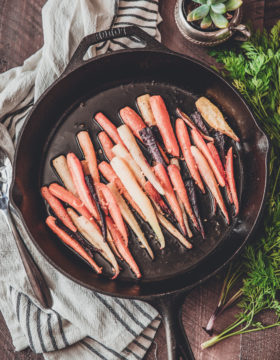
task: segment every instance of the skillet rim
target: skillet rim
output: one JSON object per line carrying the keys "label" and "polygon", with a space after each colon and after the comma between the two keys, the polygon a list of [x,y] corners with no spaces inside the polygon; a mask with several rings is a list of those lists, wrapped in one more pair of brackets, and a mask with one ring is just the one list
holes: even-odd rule
{"label": "skillet rim", "polygon": [[[217,72],[202,62],[189,56],[175,52],[167,48],[159,42],[160,47],[155,48],[143,47],[145,48],[127,49],[119,50],[108,54],[108,53],[97,56],[85,61],[80,65],[69,72],[67,67],[57,80],[53,83],[40,95],[27,117],[19,135],[16,147],[13,165],[13,173],[12,182],[10,188],[10,201],[12,205],[16,210],[19,217],[25,229],[33,244],[42,256],[58,271],[72,281],[88,289],[105,295],[122,298],[146,300],[146,301],[166,295],[184,293],[209,279],[221,270],[238,255],[256,231],[262,217],[268,192],[269,176],[269,171],[268,160],[270,155],[271,147],[270,140],[263,128],[259,124],[246,100],[242,96],[239,91],[235,88]],[[17,159],[22,137],[26,127],[34,113],[38,105],[51,93],[53,88],[62,80],[74,72],[78,71],[83,67],[100,59],[117,56],[124,53],[130,53],[133,52],[139,52],[160,53],[175,56],[193,63],[204,69],[205,71],[210,73],[224,83],[235,94],[245,107],[248,114],[266,141],[266,148],[264,152],[265,176],[262,200],[256,216],[255,220],[248,233],[240,245],[224,263],[218,265],[216,269],[192,284],[173,290],[160,292],[155,294],[143,295],[131,295],[117,294],[101,290],[78,279],[68,273],[53,261],[41,248],[31,233],[25,222],[23,215],[16,204],[14,197],[14,191],[16,187],[16,177]]]}

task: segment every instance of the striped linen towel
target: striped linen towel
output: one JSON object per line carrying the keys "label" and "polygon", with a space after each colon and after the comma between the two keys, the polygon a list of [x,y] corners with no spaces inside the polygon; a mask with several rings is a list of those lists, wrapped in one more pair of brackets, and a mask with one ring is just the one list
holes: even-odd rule
{"label": "striped linen towel", "polygon": [[[53,309],[46,311],[41,308],[34,297],[13,239],[4,220],[0,214],[0,250],[1,254],[0,271],[0,308],[11,334],[16,352],[30,346],[35,353],[43,353],[45,358],[49,360],[104,359],[108,360],[119,359],[142,359],[152,342],[160,322],[157,312],[150,305],[137,301],[112,298],[92,292],[74,283],[55,270],[39,253],[32,243],[18,218],[15,215],[15,221],[22,236],[33,257],[39,266],[51,290],[53,298]],[[0,75],[0,146],[10,150],[12,156],[12,143],[17,141],[18,134],[32,105],[50,84],[61,74],[82,38],[91,33],[114,27],[136,24],[160,41],[157,25],[161,20],[158,11],[158,2],[153,0],[48,0],[42,11],[44,44],[42,48],[24,62],[22,66],[10,70]],[[87,57],[124,48],[141,46],[134,38],[128,39],[121,38],[99,44],[88,51]]]}

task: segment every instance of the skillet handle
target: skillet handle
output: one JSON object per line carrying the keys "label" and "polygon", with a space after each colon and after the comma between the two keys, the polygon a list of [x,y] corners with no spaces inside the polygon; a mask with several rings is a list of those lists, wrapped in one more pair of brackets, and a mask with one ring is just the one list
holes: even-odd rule
{"label": "skillet handle", "polygon": [[192,350],[185,332],[184,327],[182,323],[182,306],[184,302],[186,295],[185,293],[178,293],[180,294],[165,295],[164,297],[156,298],[148,302],[156,308],[161,315],[165,327],[167,347],[168,360],[195,360]]}
{"label": "skillet handle", "polygon": [[63,73],[63,76],[69,73],[78,67],[82,65],[84,61],[83,58],[90,46],[106,41],[123,37],[134,37],[138,38],[141,42],[145,43],[145,48],[153,50],[166,50],[168,49],[140,28],[136,26],[130,26],[128,27],[113,28],[92,34],[89,35],[83,38],[81,42],[75,51],[66,68]]}

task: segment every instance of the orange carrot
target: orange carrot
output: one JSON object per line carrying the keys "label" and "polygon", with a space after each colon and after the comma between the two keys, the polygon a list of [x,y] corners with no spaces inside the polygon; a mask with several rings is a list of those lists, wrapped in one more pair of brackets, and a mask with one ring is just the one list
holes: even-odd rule
{"label": "orange carrot", "polygon": [[103,131],[98,134],[98,138],[103,149],[103,151],[108,160],[111,161],[114,156],[113,152],[112,151],[113,146],[114,146],[111,140],[108,135],[107,135],[105,131]]}
{"label": "orange carrot", "polygon": [[98,167],[101,173],[108,182],[111,182],[115,184],[120,192],[126,199],[135,210],[139,213],[142,218],[144,218],[144,215],[138,206],[130,195],[117,175],[113,169],[111,165],[104,161],[98,165]]}
{"label": "orange carrot", "polygon": [[183,155],[186,163],[190,172],[190,174],[196,183],[203,193],[205,193],[205,189],[198,170],[197,165],[191,152],[191,144],[187,128],[183,120],[179,118],[176,121],[176,133]]}
{"label": "orange carrot", "polygon": [[185,209],[192,221],[194,225],[198,230],[199,228],[199,224],[198,226],[197,220],[193,212],[187,193],[179,168],[174,164],[172,164],[168,166],[168,173],[170,178],[173,185],[173,187],[178,196],[181,200],[183,204]]}
{"label": "orange carrot", "polygon": [[78,140],[88,165],[89,171],[94,183],[99,183],[100,179],[97,164],[97,160],[95,150],[89,134],[87,131],[82,131],[77,134],[77,136]]}
{"label": "orange carrot", "polygon": [[228,182],[223,165],[222,164],[219,154],[214,144],[214,143],[210,142],[212,143],[207,143],[207,145],[214,160],[218,168],[221,173],[225,174],[225,182],[226,190],[229,202],[231,203],[233,202],[229,186]]}
{"label": "orange carrot", "polygon": [[81,163],[74,153],[68,153],[67,156],[67,162],[73,181],[80,198],[84,204],[88,209],[93,216],[99,221],[100,219],[96,204],[93,200],[89,190],[86,184],[82,167]]}
{"label": "orange carrot", "polygon": [[197,147],[202,153],[207,160],[214,173],[217,180],[220,185],[220,186],[224,187],[225,185],[225,174],[223,169],[219,169],[216,162],[212,156],[210,151],[208,147],[197,129],[192,129],[191,133],[195,144]]}
{"label": "orange carrot", "polygon": [[72,193],[60,185],[56,183],[52,183],[49,187],[50,192],[56,197],[62,201],[68,204],[78,211],[79,213],[92,222],[96,229],[101,233],[100,229],[90,213],[79,198],[75,197]]}
{"label": "orange carrot", "polygon": [[230,190],[235,208],[235,214],[236,216],[239,212],[239,205],[234,176],[233,159],[233,155],[232,146],[228,151],[226,158],[226,172]]}
{"label": "orange carrot", "polygon": [[110,190],[105,184],[99,183],[100,184],[96,184],[96,186],[103,194],[111,216],[119,230],[121,234],[124,239],[126,246],[128,246],[128,235],[126,227],[122,216],[121,211],[114,196]]}
{"label": "orange carrot", "polygon": [[175,156],[179,157],[179,147],[172,127],[169,115],[166,108],[165,104],[161,96],[153,96],[150,98],[150,102],[153,114],[165,145],[167,152]]}
{"label": "orange carrot", "polygon": [[91,258],[82,246],[74,239],[64,231],[57,226],[55,221],[57,220],[52,216],[50,216],[46,219],[46,223],[49,227],[66,245],[70,247],[78,254],[89,263],[94,270],[99,274],[102,273],[102,268],[97,265],[95,261]]}
{"label": "orange carrot", "polygon": [[75,232],[78,230],[77,229],[72,222],[66,210],[61,203],[50,191],[47,186],[45,186],[41,188],[41,194],[44,199],[45,199],[56,215],[62,222],[64,225],[68,227],[71,231]]}
{"label": "orange carrot", "polygon": [[113,142],[117,144],[122,144],[124,147],[124,145],[117,131],[117,130],[116,126],[102,113],[100,112],[95,115],[95,119],[98,123],[109,136],[113,141]]}
{"label": "orange carrot", "polygon": [[221,194],[219,187],[217,183],[214,175],[205,157],[204,156],[197,147],[193,146],[192,145],[191,149],[193,156],[194,156],[200,172],[206,184],[211,192],[213,196],[216,200],[224,215],[228,224],[229,224],[229,218],[228,213]]}
{"label": "orange carrot", "polygon": [[167,173],[163,165],[161,164],[157,164],[157,165],[153,167],[153,168],[165,191],[165,196],[170,206],[173,211],[178,222],[185,236],[186,234],[186,230],[181,209],[171,184]]}
{"label": "orange carrot", "polygon": [[146,125],[140,116],[131,108],[127,106],[126,107],[121,109],[120,111],[120,115],[123,121],[130,129],[137,138],[141,141],[142,141],[140,136],[139,131],[147,127],[146,126]]}
{"label": "orange carrot", "polygon": [[107,216],[106,219],[107,225],[111,234],[112,234],[115,244],[119,252],[123,258],[128,264],[132,270],[135,274],[137,278],[141,278],[141,274],[137,264],[136,263],[129,249],[125,244],[121,235],[121,234],[111,218]]}

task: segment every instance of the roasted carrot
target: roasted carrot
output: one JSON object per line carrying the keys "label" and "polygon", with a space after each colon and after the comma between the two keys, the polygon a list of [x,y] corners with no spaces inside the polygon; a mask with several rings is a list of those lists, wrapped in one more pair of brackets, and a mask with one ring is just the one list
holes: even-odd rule
{"label": "roasted carrot", "polygon": [[165,104],[161,96],[152,96],[150,99],[150,103],[152,110],[154,116],[158,127],[165,145],[167,152],[175,156],[179,157],[179,147],[172,127],[169,115],[166,108]]}
{"label": "roasted carrot", "polygon": [[92,246],[109,262],[110,262],[114,270],[115,274],[114,278],[119,274],[120,270],[117,262],[111,250],[100,233],[96,231],[91,222],[86,219],[85,217],[77,215],[77,213],[73,209],[69,208],[66,210],[79,231]]}
{"label": "roasted carrot", "polygon": [[78,194],[74,185],[70,172],[68,167],[66,157],[63,155],[61,155],[52,160],[53,167],[54,167],[58,175],[62,181],[67,190],[68,190],[73,193],[78,198]]}
{"label": "roasted carrot", "polygon": [[135,199],[135,201],[143,213],[147,222],[151,225],[151,227],[157,236],[159,243],[160,241],[161,249],[165,247],[165,240],[160,227],[153,207],[149,198],[145,194],[138,183],[133,173],[125,162],[121,158],[115,157],[111,160],[111,165],[131,196]]}
{"label": "roasted carrot", "polygon": [[120,144],[124,145],[117,131],[117,130],[116,126],[102,113],[100,112],[95,115],[95,119],[101,127],[109,136],[113,141],[116,144]]}
{"label": "roasted carrot", "polygon": [[145,128],[146,128],[146,124],[145,124],[140,116],[131,108],[127,106],[126,107],[121,109],[120,112],[121,119],[123,120],[124,124],[126,124],[133,133],[138,139],[142,141],[141,137],[140,136],[139,131]]}
{"label": "roasted carrot", "polygon": [[95,183],[99,183],[100,179],[97,164],[97,160],[95,150],[89,134],[87,131],[82,131],[77,134],[77,138],[82,150],[89,169],[90,174],[94,182]]}
{"label": "roasted carrot", "polygon": [[126,246],[128,245],[128,235],[126,227],[119,207],[117,202],[114,196],[110,190],[105,184],[99,183],[100,184],[96,184],[96,186],[103,194],[110,214],[121,234],[125,242]]}
{"label": "roasted carrot", "polygon": [[74,153],[68,153],[67,156],[67,162],[73,181],[80,198],[84,204],[95,218],[99,221],[100,219],[96,204],[93,200],[89,190],[86,184],[83,171],[82,166],[79,160]]}
{"label": "roasted carrot", "polygon": [[56,197],[66,203],[67,203],[75,209],[82,215],[92,222],[96,229],[101,233],[101,232],[97,224],[88,210],[83,204],[81,200],[73,195],[72,193],[60,185],[56,183],[52,183],[49,187],[50,192]]}
{"label": "roasted carrot", "polygon": [[61,203],[50,191],[47,186],[43,186],[41,189],[41,194],[42,196],[47,202],[54,212],[56,216],[60,219],[62,223],[72,231],[76,233],[77,229],[72,222],[70,218],[65,209]]}
{"label": "roasted carrot", "polygon": [[130,195],[113,169],[111,165],[104,161],[98,165],[98,167],[101,173],[108,182],[111,182],[115,184],[120,192],[126,199],[135,210],[143,217],[144,217],[143,213]]}
{"label": "roasted carrot", "polygon": [[190,172],[190,174],[202,192],[205,193],[205,189],[198,170],[197,165],[195,161],[191,152],[191,144],[187,128],[183,120],[179,118],[176,121],[176,133],[183,155],[186,163]]}
{"label": "roasted carrot", "polygon": [[219,187],[217,183],[214,175],[206,159],[197,147],[193,146],[191,148],[192,153],[195,158],[197,164],[202,177],[204,180],[209,189],[216,200],[224,215],[228,224],[229,224],[229,218],[228,213],[221,194]]}
{"label": "roasted carrot", "polygon": [[108,135],[107,135],[105,131],[103,131],[98,134],[98,138],[101,145],[104,153],[108,160],[111,161],[114,156],[113,152],[112,151],[113,146],[114,146],[111,140]]}
{"label": "roasted carrot", "polygon": [[114,183],[109,183],[107,185],[116,199],[121,211],[123,217],[132,230],[135,234],[142,247],[144,247],[147,251],[151,258],[154,259],[154,255],[151,248],[150,247],[147,240],[138,223],[132,212],[123,198]]}
{"label": "roasted carrot", "polygon": [[220,172],[221,173],[225,174],[225,185],[227,193],[228,198],[231,204],[233,202],[229,186],[228,182],[223,165],[220,158],[219,154],[214,144],[215,143],[207,143],[207,145],[212,156]]}
{"label": "roasted carrot", "polygon": [[113,239],[118,250],[123,258],[128,264],[132,270],[135,274],[137,278],[141,278],[141,274],[137,264],[136,263],[131,253],[122,238],[121,234],[111,218],[107,217],[106,219],[108,227],[113,237]]}
{"label": "roasted carrot", "polygon": [[233,151],[231,146],[230,149],[228,151],[226,158],[226,172],[230,190],[235,208],[235,214],[236,216],[239,212],[239,203],[236,188],[235,180],[234,176],[233,159]]}
{"label": "roasted carrot", "polygon": [[219,169],[219,168],[208,147],[200,134],[197,129],[192,129],[191,133],[192,135],[193,140],[196,146],[202,153],[207,160],[214,173],[217,180],[220,185],[220,186],[224,187],[225,185],[225,174],[223,169]]}
{"label": "roasted carrot", "polygon": [[[198,111],[194,111],[190,116],[193,121],[200,131],[204,134],[208,136],[209,136],[209,132],[205,124],[201,115]],[[209,141],[214,141],[212,140],[211,140]]]}
{"label": "roasted carrot", "polygon": [[195,103],[198,110],[201,114],[202,116],[209,125],[216,130],[221,132],[230,137],[234,140],[238,142],[240,141],[236,134],[234,132],[227,123],[224,118],[223,115],[216,105],[214,105],[211,101],[204,97],[200,97]]}
{"label": "roasted carrot", "polygon": [[178,196],[181,200],[183,204],[185,209],[193,223],[196,228],[199,229],[199,227],[195,216],[192,209],[183,180],[182,179],[180,171],[176,165],[172,164],[170,164],[167,169],[168,169],[168,173],[172,183],[174,189]]}
{"label": "roasted carrot", "polygon": [[162,164],[156,164],[158,165],[154,166],[154,170],[160,181],[165,192],[165,196],[170,206],[173,211],[176,218],[179,224],[184,235],[186,235],[186,230],[181,209],[179,205],[173,189],[166,171]]}
{"label": "roasted carrot", "polygon": [[148,94],[144,94],[144,95],[137,97],[137,104],[140,112],[144,121],[148,126],[152,126],[156,125],[156,121],[153,114],[150,103],[150,95]]}
{"label": "roasted carrot", "polygon": [[225,135],[218,131],[217,130],[214,134],[215,144],[219,151],[220,156],[223,166],[225,167],[226,162],[225,145]]}
{"label": "roasted carrot", "polygon": [[199,225],[199,230],[204,240],[205,236],[205,233],[203,224],[202,220],[200,216],[198,202],[197,198],[196,193],[195,187],[193,179],[188,179],[185,183],[185,187],[186,187],[190,202],[194,213]]}
{"label": "roasted carrot", "polygon": [[191,129],[197,129],[200,133],[203,138],[209,141],[214,141],[214,139],[208,135],[207,135],[197,128],[197,127],[192,121],[187,114],[186,114],[181,110],[178,107],[176,110],[177,115],[182,118],[185,122],[185,123],[191,127]]}
{"label": "roasted carrot", "polygon": [[92,178],[91,175],[85,175],[85,179],[86,183],[95,202],[97,206],[98,211],[101,221],[101,228],[104,241],[107,241],[107,230],[106,226],[105,215],[101,206],[102,201],[104,201],[103,198],[102,194],[100,192],[100,195],[102,198],[101,202],[98,198],[98,197],[94,183]]}
{"label": "roasted carrot", "polygon": [[146,181],[145,177],[142,172],[141,169],[134,159],[133,159],[131,155],[126,148],[119,144],[114,146],[113,151],[116,156],[117,157],[123,159],[128,166],[131,170],[139,183],[143,188]]}
{"label": "roasted carrot", "polygon": [[147,160],[143,154],[139,146],[138,145],[134,136],[130,130],[126,125],[121,125],[123,126],[118,127],[118,132],[120,135],[128,150],[135,161],[139,166],[144,174],[147,178],[161,195],[164,195],[164,191],[159,181],[156,176],[153,172]]}
{"label": "roasted carrot", "polygon": [[155,162],[163,164],[163,166],[166,166],[166,163],[158,147],[158,145],[154,136],[151,128],[147,127],[145,127],[145,128],[139,131],[139,132],[141,139]]}
{"label": "roasted carrot", "polygon": [[144,186],[144,189],[147,194],[159,207],[160,211],[167,215],[172,221],[176,221],[176,220],[173,213],[164,201],[163,199],[157,191],[149,181],[147,181]]}
{"label": "roasted carrot", "polygon": [[65,232],[56,225],[56,219],[52,216],[50,216],[46,219],[46,223],[49,227],[66,245],[70,247],[78,254],[89,263],[94,270],[99,274],[102,273],[102,268],[98,266],[94,260],[90,257],[84,249],[78,242]]}
{"label": "roasted carrot", "polygon": [[83,171],[85,176],[90,175],[90,173],[87,161],[85,160],[81,160],[81,163]]}

